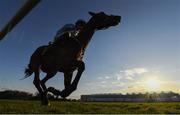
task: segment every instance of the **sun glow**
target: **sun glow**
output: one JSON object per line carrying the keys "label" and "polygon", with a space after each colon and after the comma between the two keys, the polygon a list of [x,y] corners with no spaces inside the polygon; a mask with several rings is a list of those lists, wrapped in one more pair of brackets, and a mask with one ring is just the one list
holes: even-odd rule
{"label": "sun glow", "polygon": [[146,84],[149,90],[158,90],[160,88],[159,84],[160,86],[160,82],[158,80],[154,79],[150,79],[146,81]]}

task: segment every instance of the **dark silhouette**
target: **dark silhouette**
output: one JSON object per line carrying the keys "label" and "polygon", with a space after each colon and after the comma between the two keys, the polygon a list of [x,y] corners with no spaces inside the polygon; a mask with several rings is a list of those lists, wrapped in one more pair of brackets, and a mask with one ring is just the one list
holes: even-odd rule
{"label": "dark silhouette", "polygon": [[[64,74],[64,83],[65,89],[60,92],[59,90],[59,95],[64,98],[68,96],[74,91],[76,90],[79,80],[82,74],[85,69],[85,65],[83,61],[82,62],[84,52],[94,33],[97,30],[107,29],[109,27],[118,25],[120,23],[121,17],[119,16],[108,15],[103,12],[97,13],[88,12],[92,16],[83,29],[79,34],[76,39],[68,38],[67,38],[66,34],[62,37],[65,37],[50,46],[42,46],[38,48],[37,49],[32,55],[28,67],[25,71],[26,76],[25,77],[25,78],[33,74],[35,75],[33,83],[39,92],[41,96],[41,100],[43,105],[47,105],[48,103],[47,95],[47,91],[54,93],[54,92],[58,93],[57,90],[51,87],[47,89],[45,84],[47,80],[51,78],[58,72],[63,72]],[[40,71],[41,70],[48,74],[41,81],[39,77]],[[72,82],[72,77],[73,73],[77,68],[77,73],[73,81]],[[42,52],[46,49],[48,50],[44,53]]]}

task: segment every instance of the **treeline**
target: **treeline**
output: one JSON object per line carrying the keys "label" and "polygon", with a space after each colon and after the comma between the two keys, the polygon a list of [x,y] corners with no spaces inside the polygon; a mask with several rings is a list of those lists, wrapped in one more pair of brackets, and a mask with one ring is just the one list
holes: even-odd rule
{"label": "treeline", "polygon": [[125,94],[117,93],[100,94],[96,94],[90,95],[88,96],[95,97],[103,97],[101,96],[108,98],[108,97],[112,98],[114,97],[115,99],[115,97],[130,98],[169,98],[171,97],[176,98],[180,98],[180,94],[178,93],[173,92],[171,91],[167,92],[163,92],[163,91],[159,93],[155,92],[149,93],[150,92],[142,93],[129,93]]}
{"label": "treeline", "polygon": [[[0,99],[7,99],[22,100],[38,100],[40,99],[40,95],[37,93],[34,94],[27,92],[15,90],[3,90],[5,91],[0,91]],[[76,101],[78,100],[72,99],[64,99],[58,98],[52,94],[48,93],[48,97],[50,100],[54,100],[67,101]]]}
{"label": "treeline", "polygon": [[110,93],[106,94],[98,94],[86,95],[82,95],[81,98],[82,101],[118,101],[133,102],[133,101],[138,102],[140,101],[145,102],[153,102],[154,100],[154,102],[158,101],[156,102],[172,101],[180,101],[180,94],[170,91],[171,92],[165,92],[155,93],[157,92],[149,93],[150,92],[144,93],[135,93],[119,94],[114,94]]}
{"label": "treeline", "polygon": [[38,95],[34,95],[31,93],[26,92],[22,91],[14,90],[6,90],[4,91],[0,91],[0,99],[15,99],[28,100],[33,99],[37,99],[40,97]]}

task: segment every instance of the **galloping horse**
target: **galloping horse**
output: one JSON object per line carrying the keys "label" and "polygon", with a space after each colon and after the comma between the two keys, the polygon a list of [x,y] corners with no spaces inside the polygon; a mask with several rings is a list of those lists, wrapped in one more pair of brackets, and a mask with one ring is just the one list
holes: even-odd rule
{"label": "galloping horse", "polygon": [[[108,27],[115,26],[119,24],[121,20],[121,16],[108,15],[103,12],[97,13],[90,12],[88,13],[92,16],[83,29],[79,34],[76,39],[64,39],[63,43],[62,45],[62,41],[57,42],[57,43],[50,46],[49,47],[45,45],[38,48],[36,50],[32,55],[30,59],[30,62],[28,66],[25,71],[25,78],[31,76],[34,72],[34,80],[33,82],[34,84],[41,96],[41,101],[43,105],[48,105],[47,92],[50,91],[53,93],[52,88],[47,88],[45,84],[47,80],[48,80],[54,76],[55,76],[57,72],[63,72],[64,74],[64,83],[65,89],[60,92],[59,93],[60,96],[65,98],[65,97],[69,96],[72,92],[76,90],[77,88],[78,83],[82,74],[85,69],[85,65],[83,61],[82,61],[84,53],[85,50],[92,37],[96,30],[98,30],[107,29]],[[46,73],[46,75],[41,81],[39,76],[40,74],[40,70],[41,70]],[[73,71],[77,70],[77,73],[73,81],[72,80]],[[43,53],[45,49],[48,50],[44,53]]]}

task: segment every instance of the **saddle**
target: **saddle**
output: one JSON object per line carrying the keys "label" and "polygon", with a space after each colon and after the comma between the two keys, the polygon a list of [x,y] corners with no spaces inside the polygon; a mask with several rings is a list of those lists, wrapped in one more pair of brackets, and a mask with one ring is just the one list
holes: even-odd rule
{"label": "saddle", "polygon": [[69,39],[69,38],[68,34],[65,34],[63,35],[58,38],[55,38],[57,39],[53,42],[49,42],[49,43],[42,53],[42,55],[46,55],[46,54],[51,52],[55,47],[59,46],[63,47],[63,46],[65,42],[66,41],[68,41],[65,39]]}
{"label": "saddle", "polygon": [[42,53],[43,56],[50,55],[52,56],[56,54],[53,53],[57,53],[61,51],[54,52],[57,48],[60,49],[67,49],[76,50],[77,48],[79,49],[81,48],[81,44],[80,43],[76,38],[72,37],[69,36],[67,32],[66,34],[64,34],[58,38],[53,42],[49,42],[49,43]]}

